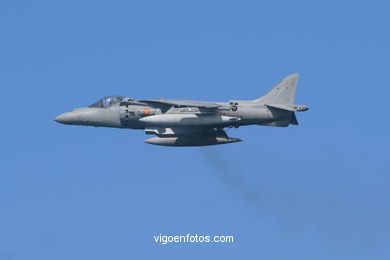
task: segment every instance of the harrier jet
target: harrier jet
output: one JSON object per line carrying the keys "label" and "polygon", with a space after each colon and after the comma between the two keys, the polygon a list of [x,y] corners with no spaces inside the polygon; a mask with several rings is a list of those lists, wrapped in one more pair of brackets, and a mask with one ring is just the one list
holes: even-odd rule
{"label": "harrier jet", "polygon": [[106,97],[85,108],[78,108],[58,116],[54,120],[62,124],[135,129],[144,129],[146,134],[156,135],[155,137],[145,140],[146,143],[165,146],[202,146],[224,144],[243,141],[242,139],[229,137],[223,129],[227,127],[233,127],[237,128],[241,126],[254,125],[285,127],[291,124],[298,125],[295,112],[308,110],[307,106],[294,104],[294,101],[299,75],[293,74],[287,77],[265,95],[255,100],[232,100],[228,102],[210,102],[190,100],[173,100],[169,99],[147,100],[136,100],[131,98],[119,96],[112,96]]}

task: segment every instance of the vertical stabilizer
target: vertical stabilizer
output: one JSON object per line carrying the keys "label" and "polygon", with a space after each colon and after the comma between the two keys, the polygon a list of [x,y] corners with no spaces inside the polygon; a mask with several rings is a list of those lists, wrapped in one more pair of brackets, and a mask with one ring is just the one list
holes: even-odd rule
{"label": "vertical stabilizer", "polygon": [[266,104],[293,104],[294,102],[299,76],[299,74],[291,74],[283,80],[276,86],[265,95],[262,97],[258,99],[254,100],[254,102],[258,102]]}

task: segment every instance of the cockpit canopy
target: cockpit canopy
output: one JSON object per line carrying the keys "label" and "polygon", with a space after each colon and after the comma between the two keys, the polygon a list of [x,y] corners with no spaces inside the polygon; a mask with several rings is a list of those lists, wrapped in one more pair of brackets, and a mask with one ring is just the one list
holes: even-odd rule
{"label": "cockpit canopy", "polygon": [[95,103],[89,106],[90,107],[98,107],[102,108],[104,107],[108,107],[114,104],[116,104],[122,101],[124,97],[120,96],[108,96],[101,99]]}

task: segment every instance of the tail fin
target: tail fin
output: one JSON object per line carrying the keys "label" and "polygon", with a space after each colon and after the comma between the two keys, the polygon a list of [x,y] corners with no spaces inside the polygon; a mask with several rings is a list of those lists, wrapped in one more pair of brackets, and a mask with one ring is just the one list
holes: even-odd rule
{"label": "tail fin", "polygon": [[255,100],[253,101],[256,102],[260,102],[266,104],[293,104],[294,102],[299,76],[299,74],[291,74],[283,80],[276,86],[265,95],[262,97]]}

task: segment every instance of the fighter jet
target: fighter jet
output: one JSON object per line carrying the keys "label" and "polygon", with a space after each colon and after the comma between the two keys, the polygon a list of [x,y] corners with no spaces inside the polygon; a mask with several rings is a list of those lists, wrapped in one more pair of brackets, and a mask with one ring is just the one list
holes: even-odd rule
{"label": "fighter jet", "polygon": [[131,98],[119,96],[108,96],[87,107],[74,109],[75,110],[57,116],[54,120],[62,124],[133,129],[144,129],[146,134],[156,135],[155,137],[145,140],[149,144],[168,146],[202,146],[232,143],[244,141],[240,138],[233,138],[228,136],[223,128],[237,128],[241,126],[254,125],[282,127],[299,124],[294,112],[307,111],[307,106],[294,104],[295,95],[299,78],[299,74],[292,74],[287,77],[265,95],[255,100],[231,100],[227,102],[212,102],[189,100],[174,100],[168,99],[146,100],[136,100]]}

